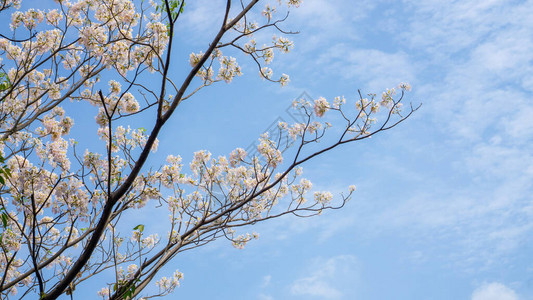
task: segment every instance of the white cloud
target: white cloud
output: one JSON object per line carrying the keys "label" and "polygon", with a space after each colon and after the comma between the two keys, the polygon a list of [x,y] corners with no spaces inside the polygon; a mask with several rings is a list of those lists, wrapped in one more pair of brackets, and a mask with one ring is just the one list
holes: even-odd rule
{"label": "white cloud", "polygon": [[[402,35],[411,48],[416,50],[420,60],[426,65],[423,69],[434,66],[431,71],[436,72],[421,90],[419,94],[429,106],[436,120],[454,135],[470,139],[479,139],[486,130],[506,130],[505,134],[518,134],[513,129],[525,129],[530,137],[531,127],[520,111],[531,108],[530,93],[533,87],[533,68],[530,54],[533,50],[533,39],[529,33],[533,28],[533,23],[529,17],[533,12],[533,7],[529,1],[511,4],[507,1],[465,1],[453,2],[429,1],[411,3],[413,11],[408,28]],[[506,125],[509,120],[517,120],[510,126]]]}
{"label": "white cloud", "polygon": [[517,294],[511,289],[502,284],[497,282],[492,282],[494,283],[485,284],[477,288],[472,294],[472,300],[518,300]]}
{"label": "white cloud", "polygon": [[[533,106],[520,105],[518,111],[514,115],[505,117],[504,122],[505,133],[512,137],[514,142],[518,143],[522,141],[526,142],[533,139],[533,122],[531,121],[533,117]],[[531,89],[533,92],[533,84]],[[533,77],[530,79],[533,80]]]}
{"label": "white cloud", "polygon": [[298,280],[294,282],[291,288],[291,293],[295,295],[309,296],[318,297],[325,299],[337,299],[341,297],[342,293],[317,277],[307,277]]}
{"label": "white cloud", "polygon": [[257,299],[260,300],[274,300],[274,298],[272,296],[264,294],[260,294]]}
{"label": "white cloud", "polygon": [[415,79],[414,72],[414,67],[407,54],[401,51],[390,53],[374,49],[351,49],[344,45],[339,45],[331,49],[321,58],[325,59],[327,57],[330,61],[329,65],[346,78],[360,82],[365,83],[367,88],[377,93],[388,88],[396,87],[401,82],[411,82]]}
{"label": "white cloud", "polygon": [[[411,12],[409,20],[409,29],[403,32],[402,37],[414,47],[433,53],[438,58],[442,54],[447,55],[476,45],[496,29],[505,24],[514,24],[527,20],[525,11],[531,4],[525,3],[520,7],[508,5],[508,1],[498,0],[494,1],[478,0],[447,2],[437,0],[427,1],[419,1],[407,0],[408,8]],[[509,18],[510,14],[514,17]]]}
{"label": "white cloud", "polygon": [[261,285],[261,287],[264,287],[262,288],[269,286],[271,282],[272,277],[271,275],[267,275],[263,277],[263,281]]}
{"label": "white cloud", "polygon": [[428,258],[425,255],[423,251],[414,251],[408,255],[407,259],[413,263],[416,264],[421,264],[427,261]]}
{"label": "white cloud", "polygon": [[[484,261],[489,264],[520,249],[520,245],[533,231],[533,222],[530,203],[533,184],[533,158],[530,147],[533,136],[533,104],[531,100],[533,66],[530,54],[533,50],[533,39],[529,33],[533,28],[533,23],[529,15],[533,14],[533,7],[530,1],[510,3],[506,1],[467,1],[448,2],[436,1],[408,1],[413,12],[408,19],[407,30],[399,34],[415,54],[405,49],[405,63],[416,62],[416,67],[409,68],[422,85],[414,85],[415,95],[425,103],[421,113],[430,113],[437,132],[443,135],[443,139],[438,142],[441,148],[456,154],[448,162],[454,172],[450,176],[465,177],[464,181],[457,183],[452,177],[426,178],[413,197],[406,201],[401,201],[386,210],[378,220],[376,226],[402,232],[406,235],[430,237],[454,242],[452,256],[461,261]],[[363,71],[371,64],[373,55],[367,54],[368,63],[363,58],[355,61]],[[429,145],[420,145],[426,154],[436,150]]]}
{"label": "white cloud", "polygon": [[310,270],[307,271],[308,275],[302,277],[294,281],[289,289],[293,295],[311,297],[317,297],[321,299],[338,299],[344,296],[346,292],[354,292],[349,290],[355,285],[358,271],[358,266],[357,259],[351,255],[341,255],[330,258],[326,260],[322,259],[318,259],[311,265]]}
{"label": "white cloud", "polygon": [[305,0],[299,8],[294,10],[291,14],[290,25],[296,30],[301,30],[305,37],[297,46],[307,50],[324,47],[330,39],[336,37],[344,40],[359,39],[359,28],[353,24],[368,17],[368,12],[375,7],[374,1],[358,1],[356,6],[353,1],[338,1],[334,4],[327,0]]}
{"label": "white cloud", "polygon": [[[425,103],[416,116],[424,118],[423,126],[429,127],[430,135],[436,133],[440,138],[414,136],[400,143],[410,145],[410,150],[420,156],[430,156],[439,161],[423,170],[419,169],[409,174],[389,174],[402,163],[379,158],[373,167],[382,163],[389,163],[389,169],[383,168],[391,177],[406,178],[419,183],[411,192],[381,208],[375,203],[362,214],[352,207],[358,216],[341,217],[327,224],[327,216],[307,222],[298,220],[297,228],[290,233],[320,228],[322,241],[348,227],[356,226],[375,235],[383,231],[395,231],[421,241],[428,238],[441,247],[451,247],[444,251],[460,263],[482,262],[489,264],[502,261],[497,258],[510,257],[533,232],[531,197],[533,185],[533,156],[530,149],[533,136],[533,103],[530,98],[533,87],[533,67],[530,55],[533,51],[533,25],[531,1],[519,2],[477,0],[448,2],[433,0],[423,2],[407,0],[406,15],[394,12],[387,15],[397,26],[390,27],[391,35],[376,43],[350,43],[332,36],[320,36],[322,40],[321,55],[310,68],[356,81],[378,91],[383,88],[396,85],[400,81],[412,81],[415,93],[413,97]],[[325,20],[326,33],[330,22],[343,21],[346,14],[358,12],[358,8],[344,4],[330,5],[319,16],[320,1],[311,1],[309,8],[302,7],[302,15],[311,20]],[[337,20],[331,20],[328,16],[342,8],[343,12]],[[381,188],[382,184],[376,183],[372,188]],[[391,41],[390,46],[383,46],[387,41]]]}
{"label": "white cloud", "polygon": [[449,260],[457,270],[469,272],[474,265],[483,268],[505,264],[514,252],[523,250],[523,242],[527,241],[533,230],[533,214],[528,199],[531,177],[522,180],[508,181],[495,187],[490,187],[485,184],[475,183],[459,189],[450,185],[436,182],[433,178],[426,180],[427,192],[420,191],[418,195],[408,200],[391,205],[382,212],[374,211],[360,217],[358,221],[363,229],[367,226],[373,235],[380,235],[384,232],[393,232],[418,244],[422,242],[430,257]]}
{"label": "white cloud", "polygon": [[225,1],[202,0],[204,1],[192,1],[187,3],[184,13],[180,18],[181,20],[177,25],[177,29],[181,34],[185,34],[190,37],[190,43],[206,43],[210,42],[209,38],[212,38],[221,27],[225,9]]}
{"label": "white cloud", "polygon": [[[533,38],[530,33],[533,29],[533,6],[530,1],[477,0],[463,1],[420,1],[406,0],[405,14],[397,12],[388,15],[396,26],[389,26],[391,35],[383,40],[357,43],[320,35],[322,55],[309,68],[355,81],[359,87],[364,83],[374,91],[402,81],[412,81],[415,93],[413,98],[421,100],[425,106],[416,114],[425,119],[421,124],[428,127],[429,136],[415,136],[401,143],[410,145],[412,151],[423,157],[436,157],[433,165],[418,169],[419,185],[406,186],[410,190],[381,207],[375,202],[362,213],[353,208],[346,208],[356,213],[338,223],[323,224],[321,218],[297,228],[301,231],[320,228],[324,239],[346,227],[357,227],[359,231],[372,231],[373,237],[391,231],[423,243],[423,252],[413,252],[412,260],[420,261],[445,258],[453,266],[460,265],[459,270],[479,270],[479,265],[504,264],[513,258],[513,253],[523,253],[523,245],[533,233],[533,206],[530,201],[533,190],[533,155],[530,150],[533,138],[533,103],[530,95],[533,90]],[[340,4],[336,7],[332,3],[324,13],[325,15],[344,7],[342,16],[358,10]],[[305,287],[318,278],[311,275],[300,280],[300,286]],[[317,13],[312,6],[304,13],[310,16]],[[401,162],[391,161],[388,173]],[[395,174],[387,178],[406,177],[413,179],[413,175],[399,176]],[[376,183],[372,188],[380,189],[384,184]],[[323,289],[336,287],[327,284]],[[487,286],[494,290],[498,285]]]}

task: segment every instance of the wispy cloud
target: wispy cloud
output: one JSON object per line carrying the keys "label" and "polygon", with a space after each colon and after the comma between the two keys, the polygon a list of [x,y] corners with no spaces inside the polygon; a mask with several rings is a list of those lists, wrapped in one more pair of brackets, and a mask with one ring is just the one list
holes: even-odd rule
{"label": "wispy cloud", "polygon": [[[506,1],[459,1],[453,2],[431,1],[404,1],[403,8],[393,7],[388,15],[398,26],[385,27],[390,31],[389,39],[402,41],[386,50],[380,48],[353,49],[341,43],[330,43],[317,63],[329,71],[359,80],[374,89],[402,81],[416,80],[415,97],[424,101],[422,112],[433,133],[443,137],[438,142],[441,148],[456,154],[433,167],[451,169],[452,175],[465,179],[458,182],[439,173],[439,177],[431,176],[429,170],[419,169],[424,179],[408,199],[395,202],[383,211],[374,210],[370,216],[363,216],[363,223],[368,222],[375,232],[393,230],[412,236],[429,236],[433,239],[451,240],[454,246],[450,254],[460,261],[483,260],[488,264],[519,249],[521,244],[533,231],[531,208],[533,181],[533,155],[530,150],[533,136],[533,103],[530,98],[533,85],[533,38],[530,33],[533,29],[531,1],[510,2]],[[417,151],[427,155],[438,149],[431,145],[425,145],[416,136],[402,143],[411,143],[421,146]],[[408,17],[402,14],[393,14],[403,9],[409,12]]]}
{"label": "wispy cloud", "polygon": [[260,300],[274,300],[274,298],[272,296],[263,294],[260,294],[257,299]]}
{"label": "wispy cloud", "polygon": [[225,2],[223,1],[201,0],[203,1],[195,1],[187,2],[184,13],[181,17],[184,21],[177,26],[180,37],[183,35],[187,37],[189,44],[205,46],[201,43],[206,43],[210,42],[209,38],[211,38],[219,29],[222,24],[225,8]]}
{"label": "wispy cloud", "polygon": [[386,88],[391,88],[403,81],[412,82],[415,77],[414,65],[407,54],[401,51],[391,53],[376,49],[359,49],[351,47],[343,43],[339,43],[332,46],[318,57],[318,62],[324,65],[324,69],[330,72],[335,72],[347,79],[353,79],[357,78],[365,84],[364,88],[368,88],[376,92],[382,91]]}
{"label": "wispy cloud", "polygon": [[491,282],[493,283],[488,283],[484,284],[476,289],[472,294],[471,300],[517,300],[519,299],[515,291],[504,285],[500,283],[496,282]]}
{"label": "wispy cloud", "polygon": [[263,277],[263,281],[261,285],[261,287],[265,288],[266,287],[270,285],[272,277],[271,275],[267,275]]}
{"label": "wispy cloud", "polygon": [[[325,259],[317,259],[305,273],[309,274],[294,281],[289,289],[293,295],[311,297],[316,297],[322,299],[339,299],[344,296],[346,292],[353,293],[350,289],[355,285],[357,280],[358,266],[357,260],[354,256],[348,255],[342,255]],[[343,285],[341,283],[351,282],[351,284]]]}
{"label": "wispy cloud", "polygon": [[[300,41],[299,46],[304,52],[324,47],[331,38],[341,38],[345,40],[356,40],[360,38],[359,32],[355,23],[364,19],[368,18],[368,11],[375,7],[374,1],[358,1],[356,6],[353,1],[337,1],[336,5],[332,5],[331,1],[323,0],[306,0],[301,4],[300,8],[291,13],[291,20],[289,21],[296,30],[301,30],[306,39]],[[344,9],[347,5],[350,9],[348,10]]]}

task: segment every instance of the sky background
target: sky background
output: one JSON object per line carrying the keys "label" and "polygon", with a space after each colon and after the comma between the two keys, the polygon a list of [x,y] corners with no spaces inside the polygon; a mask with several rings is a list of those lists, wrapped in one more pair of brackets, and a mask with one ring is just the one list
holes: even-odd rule
{"label": "sky background", "polygon": [[[351,184],[357,185],[358,190],[345,208],[308,219],[289,217],[266,222],[249,229],[262,236],[242,250],[234,249],[228,241],[222,240],[178,256],[160,276],[169,276],[177,268],[185,274],[182,286],[167,299],[443,299],[501,300],[533,299],[533,99],[533,1],[407,1],[344,1],[304,0],[300,8],[292,11],[283,28],[301,32],[293,38],[296,48],[288,55],[276,55],[273,67],[275,74],[287,73],[292,77],[289,86],[283,88],[261,80],[248,58],[237,56],[245,75],[228,84],[220,84],[202,91],[182,105],[171,122],[161,133],[159,150],[148,162],[155,166],[169,154],[180,154],[187,163],[195,150],[207,149],[216,155],[226,154],[237,147],[247,148],[278,117],[289,119],[285,109],[304,91],[314,98],[343,96],[352,100],[357,98],[357,90],[379,93],[402,82],[410,82],[413,88],[406,100],[424,106],[405,123],[372,139],[343,147],[304,165],[304,176],[313,181],[315,190],[329,190],[337,195]],[[181,69],[188,70],[188,53],[203,51],[220,22],[224,1],[189,1],[177,37],[174,75],[179,79]],[[157,211],[135,215],[136,222],[157,225]],[[94,286],[79,287],[90,294],[94,292]],[[158,212],[166,219],[165,209]]]}

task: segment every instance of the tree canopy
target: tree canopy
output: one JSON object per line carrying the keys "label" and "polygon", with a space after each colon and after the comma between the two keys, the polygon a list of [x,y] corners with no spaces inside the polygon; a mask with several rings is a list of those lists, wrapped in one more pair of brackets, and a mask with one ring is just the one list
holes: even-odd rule
{"label": "tree canopy", "polygon": [[[301,1],[226,1],[226,8],[217,17],[220,25],[207,45],[189,55],[189,68],[182,79],[169,76],[177,58],[175,32],[187,11],[186,1],[74,0],[53,2],[45,9],[24,7],[20,1],[1,0],[0,14],[10,16],[10,28],[5,28],[0,41],[0,131],[1,137],[0,200],[0,295],[46,299],[75,294],[76,287],[92,277],[113,274],[114,280],[101,285],[98,295],[105,299],[128,299],[168,295],[178,286],[183,274],[177,270],[171,277],[160,276],[159,271],[179,253],[199,247],[219,238],[227,238],[237,248],[243,248],[257,234],[242,232],[241,227],[289,214],[306,217],[320,214],[323,210],[343,207],[356,189],[351,185],[341,196],[325,191],[312,191],[312,182],[302,177],[301,165],[344,144],[360,141],[392,128],[409,117],[418,107],[402,108],[402,101],[410,86],[404,83],[379,95],[361,93],[353,100],[340,96],[333,99],[295,100],[293,106],[305,119],[291,124],[279,121],[274,131],[262,134],[253,154],[237,147],[229,155],[216,157],[206,150],[197,151],[187,166],[177,154],[168,156],[160,165],[147,165],[147,158],[157,149],[159,133],[185,100],[194,101],[197,91],[218,83],[230,83],[243,73],[238,62],[255,65],[259,75],[267,81],[285,85],[290,81],[286,73],[276,77],[268,66],[275,54],[289,52],[294,46],[288,37],[295,33],[283,28],[283,23]],[[98,143],[106,147],[102,152],[80,148],[77,142],[90,137],[70,134],[74,124],[72,112],[84,108],[87,103],[95,107]],[[131,211],[142,211],[148,203],[157,203],[168,230],[154,234],[145,233],[146,223],[124,230],[120,217]],[[155,282],[159,292],[149,295],[142,293],[150,282]],[[151,128],[138,127],[138,116],[150,121]],[[264,32],[273,37],[264,41]]]}

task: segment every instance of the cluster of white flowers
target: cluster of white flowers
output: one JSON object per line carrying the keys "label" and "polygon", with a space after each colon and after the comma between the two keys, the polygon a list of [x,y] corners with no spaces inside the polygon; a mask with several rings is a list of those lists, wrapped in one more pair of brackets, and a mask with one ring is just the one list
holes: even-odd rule
{"label": "cluster of white flowers", "polygon": [[183,278],[183,273],[182,273],[177,270],[176,270],[171,278],[163,277],[160,280],[156,281],[156,287],[157,285],[161,294],[167,294],[172,292],[175,288],[179,287],[180,283],[180,280],[184,279]]}
{"label": "cluster of white flowers", "polygon": [[316,116],[320,117],[324,116],[325,112],[329,111],[330,105],[329,103],[325,98],[321,97],[320,98],[314,101],[314,109]]}
{"label": "cluster of white flowers", "polygon": [[128,264],[127,271],[126,280],[131,280],[134,276],[138,269],[138,266],[135,264],[130,264],[129,266]]}
{"label": "cluster of white flowers", "polygon": [[120,111],[131,114],[131,113],[135,113],[139,111],[140,107],[139,103],[131,93],[127,92],[122,97],[119,101],[120,105]]}
{"label": "cluster of white flowers", "polygon": [[93,50],[99,54],[103,54],[103,48],[104,44],[106,44],[108,36],[107,32],[105,27],[96,25],[90,25],[80,29],[79,38],[79,44],[84,47],[88,50]]}
{"label": "cluster of white flowers", "polygon": [[201,173],[203,169],[205,169],[206,166],[211,157],[211,153],[208,151],[202,150],[194,153],[194,157],[193,161],[189,165],[194,174],[197,175]]}
{"label": "cluster of white flowers", "polygon": [[269,165],[275,168],[276,167],[283,162],[283,157],[281,151],[278,149],[273,141],[269,139],[267,134],[266,134],[261,137],[260,142],[260,143],[257,148],[259,153],[265,158],[266,158],[268,165]]}
{"label": "cluster of white flowers", "polygon": [[411,91],[411,87],[409,83],[407,83],[403,82],[399,84],[398,87],[399,88],[405,91]]}
{"label": "cluster of white flowers", "polygon": [[3,2],[3,6],[6,8],[13,6],[14,7],[18,9],[20,8],[21,0],[6,0]]}
{"label": "cluster of white flowers", "polygon": [[283,86],[287,85],[290,80],[289,77],[290,76],[286,74],[282,74],[282,76],[280,78],[280,82],[281,86]]}
{"label": "cluster of white flowers", "polygon": [[262,51],[262,57],[264,60],[266,64],[267,64],[271,63],[274,57],[274,52],[272,48],[267,48]]}
{"label": "cluster of white flowers", "polygon": [[[6,255],[0,256],[0,266],[4,272],[4,276],[5,280],[10,280],[20,275],[20,272],[16,271],[24,264],[23,260],[14,258],[11,253],[7,252]],[[16,295],[18,291],[15,285],[14,287],[8,289],[8,293],[12,295]],[[29,286],[33,282],[28,282],[29,280],[27,279],[22,282],[22,283]],[[33,280],[33,276],[29,276],[30,280]]]}
{"label": "cluster of white flowers", "polygon": [[57,9],[52,9],[45,13],[45,18],[47,22],[49,25],[58,26],[60,21],[63,19],[63,14],[59,13]]}
{"label": "cluster of white flowers", "polygon": [[195,67],[200,61],[204,54],[203,52],[198,52],[200,53],[191,53],[189,56],[189,64],[192,66],[190,67]]}
{"label": "cluster of white flowers", "polygon": [[238,65],[235,58],[233,57],[228,57],[224,56],[219,59],[220,63],[220,67],[218,73],[217,79],[219,79],[223,80],[227,83],[230,83],[233,79],[234,77],[243,75],[242,74],[241,69]]}
{"label": "cluster of white flowers", "polygon": [[301,123],[296,123],[294,124],[288,128],[288,133],[290,138],[294,140],[295,140],[303,135],[305,130],[305,125]]}
{"label": "cluster of white flowers", "polygon": [[274,41],[274,46],[281,50],[283,52],[288,53],[294,46],[293,42],[283,37],[277,37],[275,36],[273,37]]}
{"label": "cluster of white flowers", "polygon": [[334,98],[333,107],[336,109],[340,109],[342,105],[346,103],[346,98],[345,100],[344,96],[338,96]]}
{"label": "cluster of white flowers", "polygon": [[315,202],[319,203],[326,204],[332,201],[333,197],[332,193],[330,192],[320,192],[318,191],[314,193],[314,198]]}
{"label": "cluster of white flowers", "polygon": [[[36,132],[43,136],[50,136],[53,142],[61,137],[69,134],[70,130],[74,124],[74,121],[70,117],[66,116],[64,111],[62,107],[57,106],[53,110],[51,114],[44,116],[42,122],[44,127],[37,127]],[[59,117],[59,120],[55,119]]]}
{"label": "cluster of white flowers", "polygon": [[[125,151],[129,151],[133,150],[137,148],[143,148],[147,141],[148,137],[144,128],[133,129],[129,127],[125,128],[122,126],[117,126],[114,132],[113,131],[111,150],[113,152],[118,152],[121,150]],[[97,132],[101,140],[106,142],[106,145],[109,146],[109,127],[100,127]],[[156,152],[158,144],[157,138],[152,147],[152,152]],[[105,117],[101,117],[101,112],[97,117],[97,122],[100,126],[99,120],[105,119]]]}
{"label": "cluster of white flowers", "polygon": [[273,74],[273,70],[271,68],[267,67],[262,67],[260,72],[261,76],[267,79],[271,79]]}
{"label": "cluster of white flowers", "polygon": [[237,148],[231,152],[229,160],[231,168],[232,167],[234,167],[243,162],[246,157],[247,154],[245,150],[241,148]]}
{"label": "cluster of white flowers", "polygon": [[[299,7],[299,6],[302,2],[302,0],[288,0],[286,1],[287,5],[292,6]],[[280,2],[281,4],[281,0],[277,0]]]}
{"label": "cluster of white flowers", "polygon": [[269,22],[271,20],[273,15],[276,11],[276,8],[271,6],[267,4],[261,14],[266,17]]}
{"label": "cluster of white flowers", "polygon": [[105,300],[105,299],[109,299],[111,295],[111,291],[109,287],[105,287],[101,289],[97,292],[97,294],[98,296],[103,298]]}
{"label": "cluster of white flowers", "polygon": [[140,16],[136,11],[133,2],[128,0],[101,0],[102,2],[96,8],[94,15],[97,20],[110,26],[122,27],[127,28],[124,24],[127,24],[131,26],[135,26]]}
{"label": "cluster of white flowers", "polygon": [[12,15],[11,26],[10,24],[12,30],[17,29],[20,25],[24,25],[28,30],[34,29],[39,23],[43,22],[45,15],[41,10],[35,9],[30,9],[23,13],[19,11],[13,13]]}
{"label": "cluster of white flowers", "polygon": [[156,234],[152,234],[142,239],[141,244],[143,248],[154,248],[155,246],[159,241],[158,235]]}
{"label": "cluster of white flowers", "polygon": [[306,202],[305,195],[308,191],[310,191],[312,187],[312,183],[308,179],[302,178],[298,184],[293,184],[291,187],[291,191],[293,194],[293,199],[297,200],[299,204],[302,204]]}
{"label": "cluster of white flowers", "polygon": [[21,235],[16,232],[13,229],[9,228],[5,230],[4,231],[2,237],[3,237],[2,242],[2,246],[5,247],[7,253],[8,252],[15,251],[13,252],[19,251],[19,250],[21,246]]}
{"label": "cluster of white flowers", "polygon": [[243,235],[238,235],[237,237],[233,237],[232,239],[232,243],[235,248],[239,249],[243,249],[246,245],[247,243],[253,239],[258,239],[259,237],[260,236],[256,233],[251,234],[247,233]]}
{"label": "cluster of white flowers", "polygon": [[62,61],[63,66],[65,69],[70,71],[75,70],[75,68],[79,65],[81,60],[80,51],[72,51],[67,53],[64,57]]}
{"label": "cluster of white flowers", "polygon": [[161,172],[161,180],[163,185],[168,188],[172,187],[172,185],[179,183],[183,183],[183,179],[184,177],[181,172],[183,166],[181,163],[182,158],[178,154],[178,156],[169,155],[167,158],[168,165],[163,165]]}
{"label": "cluster of white flowers", "polygon": [[[389,107],[389,108],[393,105],[394,101],[393,97],[396,93],[396,91],[393,87],[392,89],[388,89],[384,92],[382,94],[382,99],[380,103],[382,105],[380,106]],[[366,101],[362,102],[364,107],[368,101],[367,99],[362,99]],[[357,108],[360,109],[361,105]]]}

